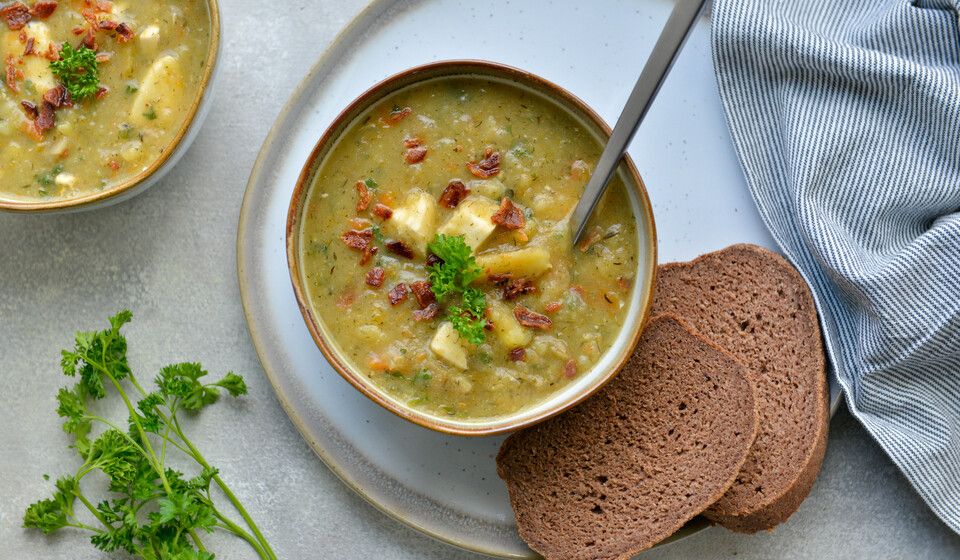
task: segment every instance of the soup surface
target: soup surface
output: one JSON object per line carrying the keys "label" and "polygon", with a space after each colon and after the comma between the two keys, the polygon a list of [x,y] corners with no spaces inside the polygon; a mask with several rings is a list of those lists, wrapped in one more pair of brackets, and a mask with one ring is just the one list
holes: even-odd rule
{"label": "soup surface", "polygon": [[474,76],[435,79],[395,92],[352,123],[320,165],[307,197],[301,232],[301,259],[308,300],[345,357],[391,398],[427,413],[471,420],[501,416],[535,404],[587,372],[609,348],[623,324],[637,267],[637,231],[626,189],[618,177],[601,202],[579,248],[573,248],[568,220],[602,147],[576,118],[548,99],[512,84]]}
{"label": "soup surface", "polygon": [[88,195],[121,183],[149,168],[168,149],[182,127],[199,92],[211,38],[211,19],[205,0],[131,0],[111,2],[102,0],[27,0],[12,2],[0,1],[0,42],[6,82],[0,89],[0,189],[0,199],[32,201],[72,198]]}

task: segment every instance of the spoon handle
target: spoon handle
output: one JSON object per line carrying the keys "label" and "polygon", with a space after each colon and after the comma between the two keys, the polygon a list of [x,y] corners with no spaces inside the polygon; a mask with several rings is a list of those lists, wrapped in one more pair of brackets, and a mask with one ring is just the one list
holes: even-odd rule
{"label": "spoon handle", "polygon": [[618,166],[622,156],[647,112],[707,0],[678,0],[621,114],[580,200],[572,215],[573,241],[576,245],[584,230],[586,223]]}

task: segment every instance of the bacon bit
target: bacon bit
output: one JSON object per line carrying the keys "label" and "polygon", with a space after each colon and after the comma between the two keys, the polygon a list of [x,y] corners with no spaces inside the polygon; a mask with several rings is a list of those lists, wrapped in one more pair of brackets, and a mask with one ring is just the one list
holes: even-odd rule
{"label": "bacon bit", "polygon": [[32,16],[39,19],[45,19],[51,16],[58,7],[58,2],[54,0],[37,0],[30,10]]}
{"label": "bacon bit", "polygon": [[121,163],[119,160],[115,159],[110,159],[107,163],[108,167],[115,172],[119,171],[121,167]]}
{"label": "bacon bit", "polygon": [[421,162],[426,157],[427,149],[419,138],[412,138],[404,139],[404,145],[407,149],[404,154],[404,158],[407,164],[413,164]]}
{"label": "bacon bit", "polygon": [[66,87],[61,84],[46,91],[43,96],[43,100],[48,103],[57,108],[62,107],[68,107],[72,106],[72,101],[69,92]]}
{"label": "bacon bit", "polygon": [[9,29],[16,31],[20,30],[29,22],[32,17],[29,8],[21,2],[14,2],[0,9],[0,18],[4,19]]}
{"label": "bacon bit", "polygon": [[373,213],[377,216],[383,220],[388,220],[393,214],[393,210],[389,207],[381,203],[377,203],[373,209]]}
{"label": "bacon bit", "polygon": [[106,87],[104,86],[100,86],[94,95],[97,100],[102,99],[108,94],[110,90]]}
{"label": "bacon bit", "polygon": [[423,146],[419,146],[407,149],[404,155],[404,159],[407,164],[415,164],[423,161],[427,153],[427,148]]}
{"label": "bacon bit", "polygon": [[395,124],[399,122],[408,116],[414,111],[409,107],[403,107],[402,109],[391,111],[384,119],[386,123],[391,124]]}
{"label": "bacon bit", "polygon": [[126,43],[130,41],[134,38],[134,33],[132,28],[126,23],[120,23],[116,29],[117,37],[117,41],[120,43]]}
{"label": "bacon bit", "polygon": [[8,55],[6,59],[6,69],[5,78],[7,87],[11,89],[14,93],[19,93],[19,87],[18,82],[23,76],[22,72],[16,66],[13,55]]}
{"label": "bacon bit", "polygon": [[594,226],[588,235],[582,239],[579,245],[580,252],[587,253],[591,247],[602,239],[603,231],[600,226]]}
{"label": "bacon bit", "polygon": [[576,284],[570,287],[569,290],[574,293],[578,295],[581,299],[585,299],[586,295],[585,289],[581,286]]}
{"label": "bacon bit", "polygon": [[104,51],[105,52],[100,52],[96,53],[96,59],[99,63],[104,64],[102,63],[107,63],[113,58],[113,53]]}
{"label": "bacon bit", "polygon": [[517,305],[514,310],[515,317],[521,325],[531,328],[546,330],[552,328],[552,320],[548,317],[533,311],[526,307],[521,305]]}
{"label": "bacon bit", "polygon": [[529,279],[523,278],[518,278],[507,281],[509,282],[503,287],[503,296],[505,300],[509,301],[526,294],[536,292],[536,288]]}
{"label": "bacon bit", "polygon": [[113,2],[109,0],[96,0],[95,6],[98,11],[105,12],[111,12],[113,9]]}
{"label": "bacon bit", "polygon": [[88,28],[85,32],[85,34],[80,43],[90,49],[95,51],[99,49],[96,42],[95,32],[92,28]]}
{"label": "bacon bit", "polygon": [[86,9],[81,11],[82,17],[91,25],[95,27],[98,25],[98,17],[96,11],[90,9]]}
{"label": "bacon bit", "polygon": [[388,292],[388,298],[391,305],[396,305],[406,300],[408,293],[408,289],[405,283],[398,283],[395,287]]}
{"label": "bacon bit", "polygon": [[33,103],[26,100],[21,101],[21,105],[27,117],[32,120],[36,120],[39,115],[38,107]]}
{"label": "bacon bit", "polygon": [[511,201],[508,197],[504,197],[501,202],[500,208],[491,218],[492,222],[512,230],[517,230],[526,226],[525,217],[522,210]]}
{"label": "bacon bit", "polygon": [[621,276],[617,278],[617,283],[620,288],[625,291],[629,290],[630,286],[630,282],[622,276]]}
{"label": "bacon bit", "polygon": [[369,206],[372,196],[364,181],[360,180],[354,185],[358,195],[358,201],[356,205],[356,212],[364,212]]}
{"label": "bacon bit", "polygon": [[74,27],[71,31],[73,34],[78,36],[84,33],[85,33],[86,29],[85,27],[81,27],[77,26],[79,27]]}
{"label": "bacon bit", "polygon": [[488,274],[487,279],[496,285],[501,285],[507,282],[512,278],[512,274],[508,273],[501,273],[499,274]]}
{"label": "bacon bit", "polygon": [[461,180],[451,180],[439,198],[439,204],[444,207],[450,209],[456,208],[459,204],[470,192],[470,191]]}
{"label": "bacon bit", "polygon": [[414,310],[412,315],[415,321],[424,321],[433,319],[439,314],[439,305],[436,303],[432,303],[422,309]]}
{"label": "bacon bit", "polygon": [[116,30],[120,25],[120,23],[115,21],[109,20],[103,20],[98,23],[97,27],[101,30],[112,31]]}
{"label": "bacon bit", "polygon": [[360,263],[365,265],[378,249],[373,243],[373,229],[366,229],[361,231],[354,230],[350,230],[342,234],[341,238],[348,247],[355,250],[360,251],[362,255]]}
{"label": "bacon bit", "polygon": [[571,379],[575,377],[577,373],[577,368],[575,360],[569,359],[565,364],[563,370],[564,375],[567,379]]}
{"label": "bacon bit", "polygon": [[522,347],[512,349],[509,353],[509,357],[510,361],[517,362],[522,361],[526,361],[526,350]]}
{"label": "bacon bit", "polygon": [[397,240],[393,241],[390,241],[385,244],[386,248],[392,253],[405,258],[411,259],[415,256],[413,250],[402,241]]}
{"label": "bacon bit", "polygon": [[436,303],[436,298],[431,288],[430,282],[426,281],[418,281],[412,283],[410,287],[417,301],[420,308],[424,309]]}
{"label": "bacon bit", "polygon": [[29,37],[26,41],[25,48],[22,56],[27,56],[35,54],[35,37]]}
{"label": "bacon bit", "polygon": [[492,148],[487,148],[485,152],[485,158],[478,162],[471,162],[466,165],[471,174],[479,178],[486,179],[495,176],[500,172],[501,154],[492,150]]}
{"label": "bacon bit", "polygon": [[370,269],[366,274],[365,280],[366,284],[372,287],[378,287],[382,286],[385,278],[385,272],[383,268],[378,266]]}
{"label": "bacon bit", "polygon": [[37,142],[42,142],[44,138],[42,133],[38,128],[35,120],[31,120],[24,123],[21,127],[24,133],[28,135],[32,139]]}
{"label": "bacon bit", "polygon": [[42,56],[47,59],[51,61],[56,61],[60,60],[59,51],[61,45],[51,42],[48,46],[46,53]]}
{"label": "bacon bit", "polygon": [[40,105],[39,115],[35,121],[36,129],[41,133],[54,128],[56,123],[55,108],[51,103],[45,101]]}
{"label": "bacon bit", "polygon": [[563,306],[563,302],[558,301],[547,304],[545,307],[545,311],[548,313],[555,313],[560,310]]}
{"label": "bacon bit", "polygon": [[356,299],[356,295],[353,291],[345,292],[338,297],[336,303],[337,307],[341,309],[347,309],[352,306]]}
{"label": "bacon bit", "polygon": [[435,265],[441,265],[445,262],[441,258],[431,252],[432,253],[428,253],[425,263],[427,267],[431,267]]}

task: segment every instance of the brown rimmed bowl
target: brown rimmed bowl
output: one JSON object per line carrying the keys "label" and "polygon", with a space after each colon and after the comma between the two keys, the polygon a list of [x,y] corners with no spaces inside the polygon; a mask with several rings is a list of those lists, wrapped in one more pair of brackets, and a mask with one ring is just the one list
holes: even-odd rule
{"label": "brown rimmed bowl", "polygon": [[611,133],[609,126],[584,102],[569,92],[546,80],[523,70],[486,61],[454,60],[418,66],[388,78],[370,88],[342,111],[323,134],[305,163],[294,189],[288,211],[286,233],[287,258],[295,296],[307,327],[318,347],[333,367],[343,378],[373,401],[400,417],[431,430],[455,435],[480,436],[504,433],[533,425],[572,407],[592,395],[617,374],[634,350],[650,312],[656,275],[656,232],[652,209],[644,184],[629,156],[625,157],[618,171],[627,188],[637,227],[638,255],[635,281],[625,321],[615,341],[594,367],[543,401],[510,414],[494,418],[458,419],[427,414],[398,401],[369,381],[360,369],[343,356],[336,341],[312,306],[307,294],[305,274],[300,262],[303,213],[317,172],[341,135],[385,97],[410,86],[451,77],[476,77],[504,82],[533,92],[567,111],[604,143]]}
{"label": "brown rimmed bowl", "polygon": [[157,182],[171,170],[186,152],[198,133],[209,111],[213,97],[212,91],[219,69],[221,22],[219,0],[205,0],[210,18],[210,42],[202,70],[199,91],[192,101],[187,115],[167,149],[144,170],[122,182],[101,191],[73,198],[55,199],[39,201],[21,201],[0,197],[0,211],[24,213],[63,213],[83,211],[109,206],[136,196]]}

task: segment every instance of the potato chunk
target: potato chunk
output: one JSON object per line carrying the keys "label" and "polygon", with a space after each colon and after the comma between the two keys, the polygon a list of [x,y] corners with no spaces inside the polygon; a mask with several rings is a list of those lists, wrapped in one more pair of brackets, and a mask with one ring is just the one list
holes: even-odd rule
{"label": "potato chunk", "polygon": [[171,123],[176,115],[185,95],[186,85],[179,61],[175,56],[165,55],[157,59],[152,65],[141,83],[139,91],[130,109],[130,122],[139,127],[162,125]]}
{"label": "potato chunk", "polygon": [[530,247],[508,252],[481,254],[476,259],[478,265],[488,274],[511,274],[516,277],[536,278],[552,268],[550,252],[546,248],[538,247]]}
{"label": "potato chunk", "polygon": [[467,353],[459,336],[452,323],[448,322],[443,322],[438,329],[430,344],[430,348],[432,352],[445,361],[454,366],[461,369],[467,369]]}
{"label": "potato chunk", "polygon": [[402,205],[394,209],[391,218],[384,223],[384,229],[387,234],[397,238],[409,244],[416,254],[422,256],[426,255],[427,245],[432,239],[436,229],[437,215],[437,205],[433,197],[422,189],[413,189],[408,193]]}
{"label": "potato chunk", "polygon": [[[3,33],[3,42],[2,47],[3,53],[23,53],[24,46],[20,41],[21,31],[26,39],[34,38],[34,53],[45,54],[52,43],[49,26],[41,21],[31,21],[19,32],[10,31]],[[25,56],[17,67],[23,74],[23,82],[30,81],[41,95],[46,91],[56,86],[57,82],[50,69],[49,60],[41,56]],[[4,59],[0,59],[1,64]]]}
{"label": "potato chunk", "polygon": [[469,196],[457,206],[456,211],[438,231],[439,233],[451,236],[463,235],[465,242],[471,249],[475,250],[484,243],[496,227],[490,218],[499,210],[499,205],[492,200],[481,196]]}
{"label": "potato chunk", "polygon": [[502,302],[497,300],[491,300],[489,304],[490,319],[493,325],[494,332],[501,343],[505,348],[510,349],[526,346],[532,340],[533,335],[531,331],[522,327],[516,319],[512,310],[509,306]]}
{"label": "potato chunk", "polygon": [[480,179],[468,181],[466,185],[470,191],[482,196],[492,199],[499,200],[505,195],[507,188],[501,180],[497,178]]}

